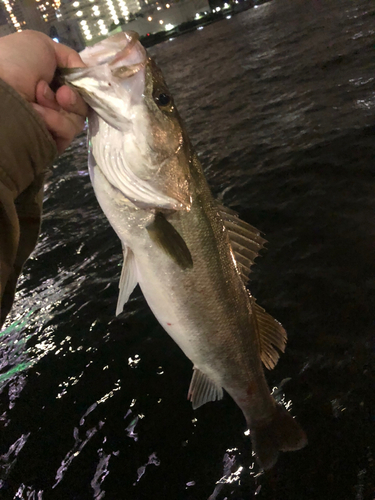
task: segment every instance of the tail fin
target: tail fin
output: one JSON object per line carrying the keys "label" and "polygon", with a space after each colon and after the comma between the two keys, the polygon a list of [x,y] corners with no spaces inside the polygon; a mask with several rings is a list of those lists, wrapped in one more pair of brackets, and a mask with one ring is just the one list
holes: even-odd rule
{"label": "tail fin", "polygon": [[278,457],[279,451],[296,451],[307,445],[307,439],[306,435],[300,426],[293,418],[289,412],[282,406],[277,404],[274,418],[265,425],[252,426],[251,434],[253,449],[256,455],[259,465],[266,470],[270,469],[276,462]]}

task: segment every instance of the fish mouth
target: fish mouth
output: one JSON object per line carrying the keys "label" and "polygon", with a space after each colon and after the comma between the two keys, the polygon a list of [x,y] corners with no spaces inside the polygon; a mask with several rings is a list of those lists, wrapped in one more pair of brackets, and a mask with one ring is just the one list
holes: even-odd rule
{"label": "fish mouth", "polygon": [[124,79],[133,76],[139,71],[146,66],[148,59],[146,51],[140,42],[138,33],[131,31],[116,34],[80,52],[80,56],[86,67],[82,68],[61,68],[59,72],[61,76],[66,82],[74,85],[75,80],[91,76],[93,69],[102,66],[106,66],[114,78]]}

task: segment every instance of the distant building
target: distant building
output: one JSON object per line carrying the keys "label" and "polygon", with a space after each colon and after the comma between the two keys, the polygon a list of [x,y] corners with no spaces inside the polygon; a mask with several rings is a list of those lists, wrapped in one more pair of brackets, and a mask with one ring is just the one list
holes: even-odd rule
{"label": "distant building", "polygon": [[74,18],[69,20],[61,20],[56,22],[50,27],[49,34],[50,37],[64,44],[69,46],[75,50],[79,52],[85,48],[85,43],[78,23]]}
{"label": "distant building", "polygon": [[86,44],[90,44],[99,39],[106,37],[111,29],[118,25],[123,24],[130,19],[135,18],[141,9],[141,5],[139,0],[63,0],[59,12],[59,19],[64,21],[73,19],[77,20],[81,33]]}
{"label": "distant building", "polygon": [[6,23],[7,24],[0,24],[0,37],[8,35],[14,32],[14,30],[11,26]]}
{"label": "distant building", "polygon": [[1,19],[1,32],[2,36],[9,34],[7,30],[11,30],[11,32],[20,31],[26,27],[26,21],[22,6],[20,1],[12,0],[2,0]]}
{"label": "distant building", "polygon": [[61,1],[59,0],[30,0],[35,4],[40,16],[47,25],[48,27],[57,20],[56,13],[60,7]]}
{"label": "distant building", "polygon": [[[143,16],[133,20],[120,28],[124,31],[129,30],[135,31],[141,36],[156,33],[162,31],[170,31],[180,24],[197,19],[210,12],[208,0],[181,0],[177,2],[163,3],[157,0],[156,2],[148,7],[147,11],[143,11]],[[229,4],[225,4],[227,5],[229,9]]]}
{"label": "distant building", "polygon": [[58,0],[0,0],[0,36],[25,29],[31,29],[43,32],[52,38],[73,48],[78,51],[83,49],[85,45],[91,45],[117,31],[134,30],[142,36],[164,30],[169,31],[181,23],[198,18],[210,9],[208,0]]}

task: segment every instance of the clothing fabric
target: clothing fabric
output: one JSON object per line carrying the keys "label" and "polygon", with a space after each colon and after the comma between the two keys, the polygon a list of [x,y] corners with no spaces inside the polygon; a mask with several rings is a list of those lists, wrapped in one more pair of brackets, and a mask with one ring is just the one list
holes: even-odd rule
{"label": "clothing fabric", "polygon": [[55,143],[40,117],[35,113],[31,105],[12,88],[0,79],[0,329],[12,305],[17,281],[24,263],[34,249],[40,229],[42,210],[43,188],[45,176],[57,155],[57,151]]}

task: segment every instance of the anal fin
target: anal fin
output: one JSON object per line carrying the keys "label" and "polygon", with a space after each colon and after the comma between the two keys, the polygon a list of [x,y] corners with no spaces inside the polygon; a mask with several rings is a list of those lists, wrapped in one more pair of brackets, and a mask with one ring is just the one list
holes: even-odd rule
{"label": "anal fin", "polygon": [[223,391],[222,387],[218,387],[210,378],[198,369],[194,368],[193,374],[188,393],[188,400],[192,401],[193,410],[198,408],[207,402],[223,399]]}
{"label": "anal fin", "polygon": [[123,245],[123,265],[119,285],[119,293],[117,305],[116,310],[116,316],[120,314],[123,310],[124,305],[126,304],[138,281],[137,276],[135,264],[134,254],[127,246]]}

